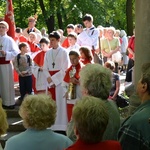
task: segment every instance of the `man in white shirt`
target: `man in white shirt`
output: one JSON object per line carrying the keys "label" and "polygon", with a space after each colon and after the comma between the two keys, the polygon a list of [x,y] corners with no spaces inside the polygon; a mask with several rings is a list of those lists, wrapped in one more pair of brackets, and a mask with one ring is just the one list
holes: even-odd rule
{"label": "man in white shirt", "polygon": [[78,35],[77,39],[77,43],[81,46],[89,46],[91,49],[92,51],[93,47],[96,51],[98,48],[98,40],[99,32],[97,28],[95,28],[95,26],[93,24],[93,19],[92,15],[88,14],[86,14],[83,18],[83,20],[82,18],[84,24],[86,28]]}

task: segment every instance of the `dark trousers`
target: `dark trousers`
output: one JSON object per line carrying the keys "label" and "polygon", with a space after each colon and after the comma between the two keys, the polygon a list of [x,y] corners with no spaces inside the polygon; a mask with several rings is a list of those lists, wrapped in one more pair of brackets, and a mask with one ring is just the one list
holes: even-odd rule
{"label": "dark trousers", "polygon": [[129,59],[127,68],[126,77],[125,81],[127,82],[131,82],[132,80],[132,69],[131,69],[134,65],[134,60],[133,59]]}
{"label": "dark trousers", "polygon": [[26,94],[31,94],[32,92],[32,76],[27,76],[23,77],[19,76],[19,84],[21,97],[22,101],[24,97]]}

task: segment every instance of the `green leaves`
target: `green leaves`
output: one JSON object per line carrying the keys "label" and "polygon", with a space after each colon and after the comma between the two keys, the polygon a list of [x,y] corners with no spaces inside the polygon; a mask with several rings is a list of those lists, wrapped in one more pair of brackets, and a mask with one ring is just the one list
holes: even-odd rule
{"label": "green leaves", "polygon": [[[16,26],[23,28],[27,27],[27,19],[28,17],[37,13],[38,17],[37,26],[40,30],[43,26],[48,28],[49,32],[53,29],[59,29],[57,28],[65,29],[67,25],[67,24],[71,23],[75,24],[80,23],[82,24],[82,17],[87,13],[89,13],[93,15],[94,21],[94,25],[96,26],[100,25],[105,26],[114,26],[115,28],[122,29],[127,29],[126,14],[126,4],[127,0],[13,0],[14,12],[16,24]],[[6,3],[6,0],[0,0],[0,16],[4,16]],[[54,22],[52,23],[48,23],[48,18],[49,20],[51,16],[54,16]],[[134,6],[135,1],[136,0],[132,0]],[[135,7],[134,7],[133,8],[133,14],[135,13],[134,11]],[[55,26],[53,27],[49,28],[51,27],[49,26]],[[134,23],[134,19],[133,17],[133,21]]]}

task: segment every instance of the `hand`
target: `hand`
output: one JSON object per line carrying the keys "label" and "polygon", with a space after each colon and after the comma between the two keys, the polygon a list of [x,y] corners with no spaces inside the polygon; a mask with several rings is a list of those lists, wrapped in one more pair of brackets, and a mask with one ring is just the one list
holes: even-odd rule
{"label": "hand", "polygon": [[51,88],[55,88],[55,84],[54,84],[49,87]]}
{"label": "hand", "polygon": [[26,71],[22,71],[21,74],[25,75],[25,74],[29,73]]}
{"label": "hand", "polygon": [[1,54],[4,56],[6,56],[6,52],[4,50],[0,50]]}
{"label": "hand", "polygon": [[74,84],[79,84],[79,79],[78,81],[75,77],[71,77],[73,78],[70,78],[70,82]]}
{"label": "hand", "polygon": [[41,67],[40,66],[39,71],[43,71],[43,67]]}
{"label": "hand", "polygon": [[107,54],[107,57],[110,58],[112,57],[112,53],[111,52]]}
{"label": "hand", "polygon": [[48,83],[50,84],[52,81],[51,77],[48,77],[47,80]]}
{"label": "hand", "polygon": [[21,73],[19,75],[22,77],[26,76],[25,75]]}
{"label": "hand", "polygon": [[66,98],[67,100],[68,92],[66,92],[63,97],[64,98]]}

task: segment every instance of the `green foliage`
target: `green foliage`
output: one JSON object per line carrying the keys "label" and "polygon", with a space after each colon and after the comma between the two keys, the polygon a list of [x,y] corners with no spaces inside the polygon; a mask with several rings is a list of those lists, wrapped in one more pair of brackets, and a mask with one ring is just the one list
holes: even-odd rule
{"label": "green foliage", "polygon": [[5,13],[6,8],[6,4],[5,0],[0,0],[0,18],[3,18]]}
{"label": "green foliage", "polygon": [[[22,27],[23,28],[27,27],[27,18],[32,15],[33,16],[36,12],[38,16],[37,27],[37,28],[41,29],[43,27],[47,27],[51,26],[51,23],[47,24],[46,23],[47,20],[50,19],[50,16],[54,16],[54,29],[62,28],[63,29],[70,23],[76,24],[78,23],[82,23],[82,17],[87,13],[89,13],[93,15],[94,19],[94,25],[96,26],[100,25],[105,26],[113,26],[118,29],[125,29],[126,31],[126,0],[13,0],[14,11],[16,26]],[[5,10],[6,0],[0,0],[0,16],[4,14]],[[42,10],[43,8],[39,5],[41,1],[44,5],[44,11]],[[133,0],[133,3],[135,3],[135,0]],[[135,13],[133,9],[133,15]],[[58,20],[58,16],[60,17]]]}

